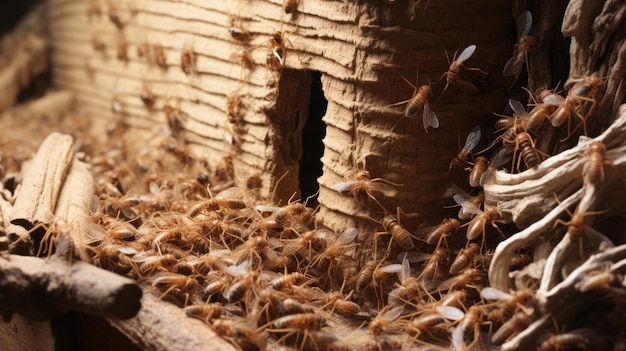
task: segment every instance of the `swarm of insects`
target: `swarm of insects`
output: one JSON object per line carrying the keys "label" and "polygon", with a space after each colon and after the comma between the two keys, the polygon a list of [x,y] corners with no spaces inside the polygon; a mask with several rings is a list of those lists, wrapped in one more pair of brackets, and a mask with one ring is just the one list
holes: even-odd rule
{"label": "swarm of insects", "polygon": [[[609,86],[597,73],[571,78],[560,92],[558,88],[529,92],[529,104],[511,99],[491,129],[483,124],[461,132],[466,141],[456,156],[450,154],[449,176],[468,176],[462,186],[450,185],[444,196],[461,209],[436,220],[407,214],[393,202],[403,186],[393,182],[393,174],[363,167],[339,176],[340,181],[327,188],[363,214],[358,226],[335,232],[320,225],[315,209],[298,200],[276,202],[262,195],[264,174],[244,175],[245,185],[235,179],[236,153],[227,153],[213,170],[193,156],[184,136],[188,126],[198,122],[185,114],[190,104],[184,99],[158,96],[159,80],[142,83],[138,96],[145,110],[163,112],[168,135],[155,137],[154,149],[135,152],[119,137],[126,131],[124,119],[139,102],[119,93],[111,98],[111,111],[121,120],[108,133],[111,149],[89,157],[96,182],[97,208],[92,215],[89,230],[99,235],[83,248],[71,248],[96,265],[141,281],[147,292],[180,307],[188,317],[196,319],[239,349],[360,350],[447,348],[450,344],[457,350],[508,347],[527,331],[546,321],[546,312],[560,318],[550,289],[566,287],[568,296],[598,302],[614,330],[623,330],[624,265],[610,261],[579,273],[575,265],[593,257],[605,245],[621,243],[598,232],[596,224],[611,212],[602,201],[588,203],[571,197],[603,199],[624,166],[615,140],[607,137],[590,141],[585,138],[599,128],[598,109]],[[392,105],[404,105],[403,117],[419,116],[427,133],[438,133],[439,120],[433,109],[433,87],[446,81],[441,93],[479,94],[478,86],[463,77],[467,70],[483,71],[466,65],[478,48],[471,44],[455,54],[437,83],[420,85],[401,77],[414,89],[409,99]],[[610,336],[590,323],[602,319],[588,311],[570,313],[589,319],[565,326],[543,327],[545,335],[538,335],[532,346],[541,350],[586,349],[597,345],[618,349],[626,335]],[[176,52],[169,44],[136,42],[136,56],[166,72],[173,63],[189,78],[199,76],[197,51],[189,43]],[[559,202],[560,213],[541,226],[542,232],[520,245],[518,237],[539,226],[520,224],[512,207],[521,195],[514,194],[501,201],[496,186],[525,182],[530,207],[544,208]],[[257,67],[252,43],[259,32],[250,32],[245,17],[228,16],[228,43],[239,45],[230,59],[250,73]],[[538,41],[531,34],[533,17],[527,10],[517,20],[517,42],[502,74],[517,79]],[[234,92],[225,97],[225,114],[229,145],[240,144],[248,118],[245,91],[247,72]],[[581,191],[565,199],[551,193],[533,204],[532,189],[564,168],[552,158],[578,141],[577,153],[566,152],[567,171],[562,182]],[[290,34],[274,28],[259,45],[265,50],[265,66],[271,72],[285,69]],[[43,257],[66,249],[52,239],[67,237],[69,229],[61,220],[46,229],[35,254]],[[134,62],[123,34],[115,42],[97,34],[91,40],[94,51],[105,55],[108,44],[117,44],[117,59],[130,65]],[[284,0],[280,9],[281,22],[306,10],[306,0]],[[130,17],[112,2],[108,7],[109,20],[120,32],[129,24]],[[548,278],[528,277],[546,263],[564,263]],[[541,242],[553,249],[557,243],[569,250],[563,256],[538,254]],[[408,1],[413,10],[427,10],[429,1]],[[101,16],[105,9],[92,2],[88,16]],[[6,200],[11,198],[12,187],[8,176],[3,180]],[[576,282],[560,276],[575,270]],[[563,192],[564,184],[551,187],[550,192]],[[513,275],[517,289],[510,289],[510,283]],[[401,2],[386,0],[388,7]],[[491,144],[481,151],[480,144]]]}

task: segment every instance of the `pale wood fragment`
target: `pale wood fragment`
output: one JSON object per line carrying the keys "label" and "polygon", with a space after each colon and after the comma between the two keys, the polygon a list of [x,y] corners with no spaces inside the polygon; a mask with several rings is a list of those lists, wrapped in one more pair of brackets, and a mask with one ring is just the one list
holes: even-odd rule
{"label": "pale wood fragment", "polygon": [[56,204],[67,173],[72,163],[74,155],[73,140],[71,136],[54,132],[50,134],[42,143],[29,168],[25,173],[10,216],[10,223],[20,225],[28,230],[39,223],[46,224],[51,223]]}
{"label": "pale wood fragment", "polygon": [[89,165],[75,158],[73,161],[62,188],[54,212],[54,217],[60,219],[66,220],[70,230],[69,232],[74,245],[78,250],[78,254],[84,261],[88,261],[89,258],[85,250],[85,246],[89,244],[84,236],[84,233],[91,223],[91,214],[96,210],[97,198],[94,198],[95,194],[95,183],[89,169]]}

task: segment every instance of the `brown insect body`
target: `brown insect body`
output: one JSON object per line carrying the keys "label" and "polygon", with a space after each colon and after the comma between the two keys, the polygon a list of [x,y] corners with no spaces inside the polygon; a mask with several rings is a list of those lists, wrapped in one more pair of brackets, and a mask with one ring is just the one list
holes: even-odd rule
{"label": "brown insect body", "polygon": [[309,330],[318,330],[325,325],[325,318],[315,313],[300,313],[296,314],[291,314],[277,318],[272,322],[273,327],[280,329],[296,329],[300,330],[304,329]]}
{"label": "brown insect body", "polygon": [[185,44],[181,52],[181,56],[180,60],[181,68],[186,75],[194,74],[197,72],[196,61],[196,56],[190,44]]}
{"label": "brown insect body", "polygon": [[458,274],[472,262],[473,258],[476,254],[480,252],[480,245],[471,242],[468,246],[460,251],[450,267],[450,274]]}
{"label": "brown insect body", "polygon": [[468,158],[472,150],[477,146],[480,141],[481,137],[481,131],[479,126],[475,126],[472,130],[468,135],[465,143],[463,147],[457,156],[451,160],[449,170],[455,168],[457,169],[465,167]]}
{"label": "brown insect body", "polygon": [[532,14],[528,11],[524,11],[519,17],[516,22],[517,26],[518,41],[515,46],[513,55],[504,67],[503,72],[503,76],[513,76],[517,79],[521,72],[524,62],[527,62],[528,51],[536,46],[536,39],[532,36],[528,35],[532,26]]}
{"label": "brown insect body", "polygon": [[283,4],[283,9],[286,15],[287,14],[291,14],[295,13],[296,10],[299,2],[299,0],[285,0]]}
{"label": "brown insect body", "polygon": [[[535,168],[541,163],[541,159],[539,154],[535,148],[534,142],[531,137],[527,132],[523,132],[516,136],[516,144],[520,152],[520,156],[524,161],[527,168]],[[517,167],[519,170],[519,161]]]}
{"label": "brown insect body", "polygon": [[220,317],[222,313],[222,309],[221,305],[217,304],[195,304],[185,307],[183,310],[186,315],[190,317],[199,319],[207,323],[208,323],[212,320]]}
{"label": "brown insect body", "polygon": [[532,316],[523,311],[519,311],[513,315],[511,319],[508,320],[492,335],[491,340],[493,344],[499,345],[503,343],[511,338],[516,335],[530,325],[533,321]]}
{"label": "brown insect body", "polygon": [[447,72],[442,75],[440,79],[446,76],[446,84],[441,94],[446,91],[448,86],[451,84],[456,83],[460,90],[467,94],[478,94],[479,92],[477,88],[472,84],[460,78],[461,67],[467,70],[477,70],[485,74],[487,74],[478,68],[467,68],[462,64],[471,57],[476,49],[476,45],[470,45],[463,50],[458,56],[455,54]]}
{"label": "brown insect body", "polygon": [[444,265],[445,261],[449,259],[449,254],[448,250],[442,247],[438,247],[433,253],[429,259],[425,262],[424,269],[419,277],[425,281],[433,281],[439,272],[439,267]]}
{"label": "brown insect body", "polygon": [[606,161],[606,148],[603,143],[598,141],[593,141],[590,145],[587,152],[588,156],[588,160],[583,169],[583,177],[585,181],[591,184],[598,185],[604,182],[604,168]]}
{"label": "brown insect body", "polygon": [[285,45],[284,32],[276,31],[270,37],[268,44],[268,48],[266,58],[266,64],[269,69],[276,71],[282,69],[285,63],[286,55],[286,49]]}
{"label": "brown insect body", "polygon": [[355,178],[334,185],[333,189],[344,195],[352,195],[358,203],[371,208],[375,204],[381,209],[385,209],[378,199],[384,197],[394,197],[397,191],[391,187],[394,186],[402,186],[399,184],[391,182],[382,178],[371,178],[369,171],[362,171],[357,174]]}
{"label": "brown insect body", "polygon": [[403,227],[399,224],[398,219],[392,215],[388,215],[383,218],[382,223],[383,228],[389,233],[390,233],[395,243],[403,250],[411,250],[414,246],[411,234]]}
{"label": "brown insect body", "polygon": [[479,156],[474,160],[474,164],[471,169],[469,177],[469,185],[472,187],[478,187],[481,183],[481,179],[484,173],[489,165],[489,160],[484,156]]}
{"label": "brown insect body", "polygon": [[493,206],[487,208],[476,216],[469,224],[467,229],[466,236],[467,240],[472,240],[485,233],[485,228],[487,223],[494,224],[494,222],[500,218],[500,211],[497,207]]}

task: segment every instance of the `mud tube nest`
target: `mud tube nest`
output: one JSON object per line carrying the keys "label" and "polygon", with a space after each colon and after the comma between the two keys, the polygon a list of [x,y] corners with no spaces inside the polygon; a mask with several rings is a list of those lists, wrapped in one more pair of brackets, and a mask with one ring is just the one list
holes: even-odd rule
{"label": "mud tube nest", "polygon": [[[620,275],[626,273],[626,242],[623,229],[603,233],[591,227],[595,218],[604,220],[623,216],[626,209],[624,202],[624,182],[626,171],[626,104],[620,106],[618,116],[609,128],[596,138],[581,137],[576,146],[546,160],[537,167],[518,174],[512,174],[491,169],[485,175],[484,188],[487,204],[498,206],[504,215],[509,215],[517,226],[524,229],[500,243],[496,248],[489,271],[489,280],[492,287],[504,291],[524,288],[524,280],[517,279],[515,285],[510,274],[511,261],[515,252],[522,248],[533,247],[536,255],[533,275],[539,285],[536,294],[536,311],[540,317],[522,332],[502,346],[503,350],[523,349],[533,346],[552,324],[563,325],[578,311],[583,310],[596,301],[580,296],[590,288],[592,276],[599,282],[601,276]],[[598,164],[604,174],[601,182],[589,182],[586,176],[591,159],[589,148],[594,142],[601,142],[606,148],[605,159]],[[545,241],[558,230],[567,227],[569,231],[553,246]],[[570,234],[572,224],[580,224],[584,234],[579,238]],[[580,220],[571,220],[578,215]],[[541,256],[540,251],[547,252]]]}

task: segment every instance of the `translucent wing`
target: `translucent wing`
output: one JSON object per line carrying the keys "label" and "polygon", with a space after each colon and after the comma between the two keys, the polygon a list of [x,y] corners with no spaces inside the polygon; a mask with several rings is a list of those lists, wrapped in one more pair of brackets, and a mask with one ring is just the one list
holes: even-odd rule
{"label": "translucent wing", "polygon": [[430,233],[434,229],[440,225],[436,225],[434,226],[430,226],[419,228],[414,232],[415,237],[422,239],[425,239]]}
{"label": "translucent wing", "polygon": [[476,48],[476,45],[471,45],[467,47],[466,47],[459,55],[455,61],[459,64],[461,64],[472,56]]}
{"label": "translucent wing", "polygon": [[523,117],[527,115],[527,113],[524,107],[519,101],[511,99],[509,99],[509,104],[514,113],[518,115],[519,117]]}
{"label": "translucent wing", "polygon": [[390,264],[383,267],[381,267],[381,271],[385,272],[386,273],[400,273],[402,269],[402,265],[400,264]]}
{"label": "translucent wing", "polygon": [[479,92],[475,85],[466,81],[462,79],[458,78],[457,80],[456,78],[456,83],[460,90],[466,94],[471,95],[475,95],[479,94]]}
{"label": "translucent wing", "polygon": [[255,205],[255,209],[260,213],[273,213],[281,209],[280,208],[280,207],[268,205]]}
{"label": "translucent wing", "polygon": [[431,110],[428,102],[427,101],[424,105],[423,110],[423,125],[425,130],[427,131],[428,127],[437,128],[439,127],[439,121],[435,113]]}
{"label": "translucent wing", "polygon": [[379,318],[389,321],[392,321],[400,317],[404,309],[404,306],[398,306],[386,311],[381,315],[380,314]]}
{"label": "translucent wing", "polygon": [[460,324],[454,328],[454,329],[452,333],[452,345],[455,351],[461,351],[465,349],[464,338],[464,331]]}
{"label": "translucent wing", "polygon": [[507,293],[497,289],[490,287],[485,287],[481,292],[481,296],[487,300],[498,300],[510,298],[512,297],[511,295]]}
{"label": "translucent wing", "polygon": [[[460,194],[454,194],[453,198],[457,204],[461,206],[463,211],[466,213],[477,215],[483,212],[480,208],[471,202],[470,202]],[[460,218],[463,219],[465,218]]]}
{"label": "translucent wing", "polygon": [[459,309],[459,308],[452,306],[442,305],[444,306],[437,306],[436,309],[443,317],[450,320],[455,321],[462,319],[464,316],[464,312]]}
{"label": "translucent wing", "polygon": [[461,151],[461,153],[466,152],[468,152],[475,148],[478,144],[481,138],[481,131],[479,126],[477,126],[473,128],[473,129],[470,133],[467,138],[464,146]]}
{"label": "translucent wing", "polygon": [[402,253],[398,255],[398,259],[400,260],[404,260],[405,259],[410,263],[422,262],[425,261],[433,255],[431,254],[426,253],[411,251],[403,253]]}
{"label": "translucent wing", "polygon": [[530,11],[524,11],[518,18],[516,23],[518,38],[518,42],[520,42],[524,36],[525,37],[529,33],[532,26],[532,15]]}
{"label": "translucent wing", "polygon": [[231,187],[219,192],[215,197],[216,198],[239,198],[243,196],[243,189],[236,187]]}
{"label": "translucent wing", "polygon": [[490,166],[496,169],[500,168],[511,161],[513,153],[514,153],[514,148],[512,147],[504,147],[500,149],[491,157],[490,164]]}
{"label": "translucent wing", "polygon": [[334,245],[338,246],[345,245],[355,240],[359,232],[357,228],[348,228],[338,237]]}
{"label": "translucent wing", "polygon": [[240,276],[245,274],[248,272],[248,268],[250,264],[250,260],[245,260],[239,264],[235,265],[220,267],[221,268],[227,273],[233,276]]}
{"label": "translucent wing", "polygon": [[399,279],[402,284],[404,284],[405,280],[410,277],[410,265],[408,259],[404,258],[402,261],[402,269],[399,273]]}
{"label": "translucent wing", "polygon": [[518,77],[522,69],[525,58],[525,52],[520,52],[511,57],[505,66],[503,70],[503,76],[513,76]]}
{"label": "translucent wing", "polygon": [[553,94],[551,94],[543,98],[543,102],[553,106],[559,106],[563,104],[565,100],[565,98],[559,95]]}

